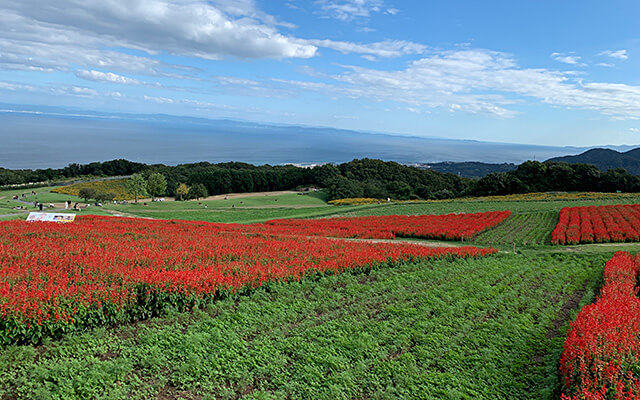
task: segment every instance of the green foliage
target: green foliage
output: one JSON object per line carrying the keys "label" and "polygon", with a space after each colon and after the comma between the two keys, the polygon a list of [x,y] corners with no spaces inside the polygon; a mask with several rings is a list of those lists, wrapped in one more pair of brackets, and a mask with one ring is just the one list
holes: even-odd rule
{"label": "green foliage", "polygon": [[189,198],[194,198],[198,200],[201,198],[207,197],[208,195],[207,189],[205,185],[201,183],[198,183],[191,187],[189,191]]}
{"label": "green foliage", "polygon": [[143,175],[138,173],[139,174],[133,174],[127,182],[127,188],[128,192],[134,196],[136,204],[139,197],[143,196],[147,194],[146,189],[146,181]]}
{"label": "green foliage", "polygon": [[96,190],[92,188],[86,187],[79,189],[78,194],[78,196],[82,198],[88,203],[89,199],[95,198],[96,194]]}
{"label": "green foliage", "polygon": [[186,199],[189,193],[190,189],[186,184],[182,183],[180,183],[176,189],[175,194],[176,201],[177,200],[181,201],[185,199]]}
{"label": "green foliage", "polygon": [[377,269],[367,273],[351,273],[307,279],[300,282],[270,284],[247,295],[231,295],[192,313],[175,313],[143,323],[71,334],[59,341],[41,346],[6,346],[0,350],[0,397],[31,399],[145,399],[149,398],[338,399],[368,398],[429,399],[451,398],[496,399],[551,399],[558,382],[556,368],[562,348],[563,334],[571,316],[559,310],[572,298],[588,303],[599,283],[606,256],[544,255],[503,255],[477,260],[440,261]]}
{"label": "green foliage", "polygon": [[154,197],[160,197],[166,194],[167,187],[167,183],[166,179],[163,174],[157,173],[152,173],[149,177],[146,183],[146,189],[147,193]]}
{"label": "green foliage", "polygon": [[95,193],[94,198],[99,202],[113,201],[116,198],[117,194],[113,192],[99,191]]}
{"label": "green foliage", "polygon": [[[341,175],[336,175],[334,169],[317,170],[319,174],[316,178],[319,183],[321,176],[326,185],[329,200],[345,198],[390,198],[402,200],[417,199],[437,199],[459,197],[468,191],[472,181],[452,174],[445,174],[431,170],[405,166],[394,162],[385,162],[380,160],[362,159],[349,162],[336,166]],[[327,176],[332,176],[325,180],[323,179]],[[316,168],[312,172],[316,174]]]}
{"label": "green foliage", "polygon": [[363,190],[362,186],[358,184],[358,182],[349,179],[343,176],[336,176],[328,181],[327,192],[330,199],[351,198],[359,198],[363,197]]}
{"label": "green foliage", "polygon": [[494,227],[486,231],[481,233],[472,240],[475,244],[497,245],[509,245],[516,244],[517,246],[538,245],[549,244],[551,231],[553,230],[558,220],[558,212],[554,211],[548,211],[544,212],[534,212],[517,214],[513,214],[506,220]]}
{"label": "green foliage", "polygon": [[86,199],[95,198],[95,193],[114,193],[114,200],[127,200],[134,197],[129,193],[128,194],[127,180],[121,179],[111,179],[109,180],[102,180],[78,183],[66,186],[58,187],[52,189],[51,192],[60,194],[79,195],[81,189],[88,189],[94,193]]}
{"label": "green foliage", "polygon": [[60,169],[15,170],[0,168],[0,186],[12,184],[25,184],[31,182],[40,182],[73,178],[84,176],[127,176],[137,172],[140,172],[148,166],[144,164],[121,159],[104,162],[95,162],[84,165],[73,163],[64,168]]}
{"label": "green foliage", "polygon": [[478,179],[493,172],[506,172],[517,169],[517,165],[510,163],[503,163],[499,164],[478,162],[440,162],[438,163],[429,163],[428,167],[433,170],[444,173],[451,173],[460,176],[469,178]]}
{"label": "green foliage", "polygon": [[317,185],[328,189],[329,200],[357,197],[407,199],[436,199],[455,198],[471,195],[497,195],[532,192],[563,191],[611,191],[640,192],[640,178],[629,174],[622,169],[613,169],[603,173],[594,165],[528,161],[518,166],[504,165],[501,172],[490,173],[477,181],[449,173],[442,173],[432,169],[424,169],[371,159],[361,159],[338,165],[328,164],[311,168],[302,168],[291,165],[275,166],[266,165],[260,166],[237,162],[213,164],[205,162],[172,166],[131,163],[125,160],[117,160],[105,163],[92,163],[85,166],[74,164],[60,170],[0,170],[0,184],[34,182],[81,174],[111,175],[137,172],[149,177],[160,173],[166,178],[166,187],[153,185],[149,189],[158,189],[152,196],[162,196],[166,193],[175,193],[181,182],[191,186],[202,184],[210,195],[233,193],[289,190],[298,187]]}
{"label": "green foliage", "polygon": [[573,156],[557,157],[548,161],[574,163],[591,164],[596,166],[602,171],[606,171],[618,168],[623,168],[633,175],[640,175],[640,151],[638,148],[625,152],[618,152],[612,149],[592,149],[578,155]]}
{"label": "green foliage", "polygon": [[571,164],[559,162],[548,162],[526,161],[513,171],[492,173],[478,180],[470,192],[476,195],[501,195],[517,193],[557,191],[593,191],[614,192],[618,191],[627,192],[640,192],[640,177],[630,175],[623,169],[612,169],[602,174],[595,165]]}

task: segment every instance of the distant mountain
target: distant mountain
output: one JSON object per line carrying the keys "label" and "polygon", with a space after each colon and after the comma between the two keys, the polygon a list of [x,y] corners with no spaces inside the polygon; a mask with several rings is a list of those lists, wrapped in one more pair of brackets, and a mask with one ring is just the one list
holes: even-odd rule
{"label": "distant mountain", "polygon": [[439,172],[450,173],[463,177],[472,178],[480,178],[492,172],[508,172],[516,169],[517,165],[513,163],[501,163],[465,162],[459,162],[445,161],[447,162],[431,163],[422,163],[412,164],[415,166],[426,169],[431,169]]}
{"label": "distant mountain", "polygon": [[633,175],[640,175],[640,148],[633,149],[625,152],[620,152],[610,149],[596,148],[577,155],[550,158],[548,161],[574,163],[583,163],[596,165],[600,170],[605,171],[617,168],[623,168]]}

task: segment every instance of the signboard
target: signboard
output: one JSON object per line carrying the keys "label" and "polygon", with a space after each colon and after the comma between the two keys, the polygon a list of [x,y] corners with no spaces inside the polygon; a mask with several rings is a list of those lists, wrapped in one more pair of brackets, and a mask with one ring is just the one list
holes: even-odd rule
{"label": "signboard", "polygon": [[68,213],[50,213],[30,212],[26,220],[28,222],[48,222],[69,223],[74,221],[76,215]]}

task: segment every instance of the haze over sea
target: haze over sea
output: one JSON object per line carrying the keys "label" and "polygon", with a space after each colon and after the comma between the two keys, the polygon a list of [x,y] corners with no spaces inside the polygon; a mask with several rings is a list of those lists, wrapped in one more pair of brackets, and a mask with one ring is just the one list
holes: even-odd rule
{"label": "haze over sea", "polygon": [[[161,115],[135,115],[84,113],[65,110],[51,110],[47,112],[24,110],[11,110],[5,105],[0,113],[0,127],[4,133],[0,150],[0,168],[57,168],[72,163],[84,163],[121,158],[148,163],[175,164],[204,161],[214,162],[241,161],[256,164],[283,164],[287,163],[306,164],[349,161],[355,158],[377,158],[405,163],[449,161],[520,162],[529,159],[541,159],[582,152],[586,148],[541,146],[379,134],[327,128],[262,124],[229,120],[219,120]],[[625,151],[629,146],[610,147]]]}

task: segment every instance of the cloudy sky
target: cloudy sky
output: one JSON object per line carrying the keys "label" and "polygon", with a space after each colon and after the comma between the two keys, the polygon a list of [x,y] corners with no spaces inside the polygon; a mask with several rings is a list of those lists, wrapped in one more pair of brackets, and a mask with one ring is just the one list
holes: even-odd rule
{"label": "cloudy sky", "polygon": [[56,0],[0,0],[0,102],[18,105],[55,106],[110,112],[157,113],[332,127],[409,135],[553,145],[640,144],[640,2],[629,0],[420,1],[380,0]]}

